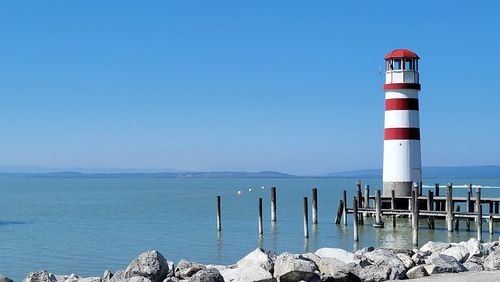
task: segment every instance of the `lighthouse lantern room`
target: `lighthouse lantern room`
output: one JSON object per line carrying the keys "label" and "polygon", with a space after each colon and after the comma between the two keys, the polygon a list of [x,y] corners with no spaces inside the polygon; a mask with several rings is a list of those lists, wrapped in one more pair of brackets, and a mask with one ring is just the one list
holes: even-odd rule
{"label": "lighthouse lantern room", "polygon": [[412,51],[405,49],[398,49],[388,53],[385,57],[386,64],[386,80],[383,88],[385,93],[385,113],[384,136],[383,179],[383,192],[384,196],[390,196],[393,189],[395,192],[395,196],[410,196],[413,183],[421,183],[421,155],[418,94],[420,89],[419,76],[419,57]]}

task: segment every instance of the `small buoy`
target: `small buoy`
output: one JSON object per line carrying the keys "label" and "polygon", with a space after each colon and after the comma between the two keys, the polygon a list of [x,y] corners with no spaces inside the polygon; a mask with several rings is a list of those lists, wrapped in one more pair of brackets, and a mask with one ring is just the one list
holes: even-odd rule
{"label": "small buoy", "polygon": [[250,188],[248,190],[249,192],[253,192],[251,191],[254,189]]}
{"label": "small buoy", "polygon": [[243,194],[242,193],[242,191],[240,190],[236,193],[239,195]]}
{"label": "small buoy", "polygon": [[261,188],[263,191],[264,187],[264,186],[262,186]]}

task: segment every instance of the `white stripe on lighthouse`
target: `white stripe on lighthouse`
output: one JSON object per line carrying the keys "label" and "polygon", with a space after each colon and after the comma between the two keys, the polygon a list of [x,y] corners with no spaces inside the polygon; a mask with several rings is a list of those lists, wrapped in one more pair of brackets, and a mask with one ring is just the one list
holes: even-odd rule
{"label": "white stripe on lighthouse", "polygon": [[405,98],[413,98],[418,99],[418,90],[412,89],[397,89],[399,90],[395,90],[387,91],[385,93],[385,97],[386,99]]}
{"label": "white stripe on lighthouse", "polygon": [[388,111],[385,111],[385,128],[420,128],[419,121],[419,112],[414,110],[392,110]]}

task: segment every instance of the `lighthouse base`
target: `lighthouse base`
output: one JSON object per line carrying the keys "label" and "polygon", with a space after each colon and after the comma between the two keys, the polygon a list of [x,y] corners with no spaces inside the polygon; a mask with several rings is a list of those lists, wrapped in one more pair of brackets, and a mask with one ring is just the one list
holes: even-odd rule
{"label": "lighthouse base", "polygon": [[383,196],[390,197],[391,195],[391,191],[394,190],[395,192],[395,197],[404,197],[411,196],[412,186],[412,182],[383,182]]}

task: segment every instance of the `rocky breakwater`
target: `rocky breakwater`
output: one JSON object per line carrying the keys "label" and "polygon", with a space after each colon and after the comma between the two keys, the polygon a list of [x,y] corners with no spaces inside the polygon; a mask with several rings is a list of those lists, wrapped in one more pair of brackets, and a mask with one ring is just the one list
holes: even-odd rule
{"label": "rocky breakwater", "polygon": [[404,250],[368,247],[352,253],[338,248],[321,248],[314,253],[294,254],[285,252],[279,255],[259,249],[253,251],[233,265],[205,265],[185,260],[181,260],[175,265],[157,251],[149,251],[140,255],[129,264],[126,269],[113,272],[105,271],[102,277],[80,277],[74,274],[68,275],[54,275],[46,271],[29,273],[23,282],[114,282],[118,281],[137,282],[177,282],[181,281],[200,282],[225,282],[318,281],[381,281],[419,278],[440,273],[449,273],[456,272],[500,270],[500,247],[499,242],[482,243],[473,238],[465,242],[455,243],[429,242],[417,250]]}

